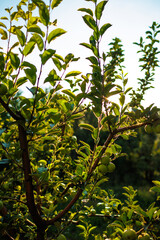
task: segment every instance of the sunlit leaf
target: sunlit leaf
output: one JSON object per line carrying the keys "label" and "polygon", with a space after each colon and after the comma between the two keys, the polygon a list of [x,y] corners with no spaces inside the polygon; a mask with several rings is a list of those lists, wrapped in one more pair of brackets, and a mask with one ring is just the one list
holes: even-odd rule
{"label": "sunlit leaf", "polygon": [[48,49],[44,51],[42,55],[41,53],[40,55],[42,62],[43,65],[52,57],[55,52],[56,51],[52,49]]}
{"label": "sunlit leaf", "polygon": [[45,34],[44,33],[38,25],[35,24],[28,27],[28,32],[34,32],[40,34],[43,38]]}
{"label": "sunlit leaf", "polygon": [[62,35],[65,33],[66,33],[66,31],[60,28],[58,28],[54,30],[49,33],[48,38],[47,37],[48,43],[49,43],[53,40]]}
{"label": "sunlit leaf", "polygon": [[23,53],[25,56],[29,55],[33,50],[35,46],[35,42],[31,41],[27,43],[24,48]]}
{"label": "sunlit leaf", "polygon": [[83,17],[84,22],[91,28],[91,29],[96,30],[97,26],[95,20],[91,17],[93,16],[87,15],[86,15],[84,16]]}
{"label": "sunlit leaf", "polygon": [[52,9],[58,6],[62,1],[63,0],[53,0],[51,4],[51,7]]}
{"label": "sunlit leaf", "polygon": [[65,77],[65,78],[79,75],[80,74],[82,73],[79,71],[72,71],[68,73],[67,73]]}
{"label": "sunlit leaf", "polygon": [[6,40],[8,37],[7,33],[4,29],[0,28],[0,34],[2,35],[1,38],[1,39]]}
{"label": "sunlit leaf", "polygon": [[89,124],[84,123],[80,123],[79,126],[80,127],[90,131],[93,132],[95,128],[91,125]]}
{"label": "sunlit leaf", "polygon": [[42,51],[44,46],[43,40],[41,36],[40,35],[35,33],[34,35],[33,33],[33,35],[30,40],[30,41],[34,41],[37,45],[40,51]]}
{"label": "sunlit leaf", "polygon": [[85,8],[79,8],[78,11],[85,12],[91,15],[92,17],[93,15],[93,13],[91,9]]}
{"label": "sunlit leaf", "polygon": [[95,15],[98,20],[100,20],[101,17],[105,6],[108,1],[108,0],[104,1],[99,2],[97,6],[96,7],[95,11]]}
{"label": "sunlit leaf", "polygon": [[19,41],[22,47],[23,46],[25,45],[26,39],[24,34],[20,29],[16,28],[16,34]]}
{"label": "sunlit leaf", "polygon": [[105,33],[108,28],[112,26],[110,23],[106,23],[108,24],[104,24],[100,29],[100,34],[101,36]]}

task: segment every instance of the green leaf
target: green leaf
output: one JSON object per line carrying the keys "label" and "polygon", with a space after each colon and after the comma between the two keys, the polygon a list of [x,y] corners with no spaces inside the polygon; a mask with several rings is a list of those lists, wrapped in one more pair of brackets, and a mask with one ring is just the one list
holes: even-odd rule
{"label": "green leaf", "polygon": [[96,57],[92,56],[90,57],[85,58],[87,59],[93,64],[98,65],[98,61]]}
{"label": "green leaf", "polygon": [[53,40],[62,35],[65,33],[66,33],[66,31],[60,28],[58,28],[54,30],[49,33],[48,38],[47,37],[48,43],[49,43]]}
{"label": "green leaf", "polygon": [[33,85],[35,85],[36,81],[36,73],[33,69],[29,68],[25,69],[24,70],[24,71],[26,75],[26,76]]}
{"label": "green leaf", "polygon": [[33,33],[33,35],[30,40],[30,41],[34,41],[37,45],[40,51],[42,51],[44,47],[44,45],[43,40],[41,36],[35,33],[34,35]]}
{"label": "green leaf", "polygon": [[38,25],[35,24],[28,27],[28,32],[34,32],[39,34],[43,37],[46,35],[44,33]]}
{"label": "green leaf", "polygon": [[97,26],[95,21],[90,15],[86,15],[84,16],[83,17],[84,22],[91,28],[91,29],[96,30]]}
{"label": "green leaf", "polygon": [[42,55],[41,53],[40,55],[42,62],[43,65],[52,57],[55,52],[56,51],[52,49],[48,49],[44,51]]}
{"label": "green leaf", "polygon": [[102,1],[99,3],[98,4],[96,7],[95,11],[95,15],[98,20],[100,20],[101,17],[105,6],[108,1],[109,0],[105,1]]}
{"label": "green leaf", "polygon": [[16,28],[16,34],[19,41],[22,47],[23,46],[25,45],[26,39],[24,34],[20,29]]}
{"label": "green leaf", "polygon": [[91,9],[85,8],[79,8],[78,11],[85,12],[91,15],[92,17],[93,15],[93,13]]}
{"label": "green leaf", "polygon": [[37,70],[36,66],[26,61],[24,61],[21,65],[22,68],[27,67],[32,68],[30,69],[34,69],[32,70],[36,72]]}
{"label": "green leaf", "polygon": [[7,29],[6,25],[4,23],[0,22],[0,26],[6,28]]}
{"label": "green leaf", "polygon": [[90,131],[93,132],[95,128],[91,125],[90,124],[80,123],[79,126],[80,127]]}
{"label": "green leaf", "polygon": [[52,58],[52,59],[54,63],[60,72],[62,69],[62,65],[59,59],[57,58]]}
{"label": "green leaf", "polygon": [[63,90],[62,91],[62,92],[74,99],[76,98],[75,94],[69,90],[67,89]]}
{"label": "green leaf", "polygon": [[18,87],[22,85],[26,82],[27,82],[27,78],[25,77],[21,77],[23,78],[19,78],[16,83],[16,87],[17,85]]}
{"label": "green leaf", "polygon": [[68,73],[67,73],[65,77],[65,78],[79,75],[80,74],[82,73],[79,71],[72,71]]}
{"label": "green leaf", "polygon": [[91,51],[92,49],[92,48],[90,44],[86,43],[81,43],[79,44],[85,47],[90,49]]}
{"label": "green leaf", "polygon": [[13,54],[15,53],[10,52],[10,57],[12,66],[16,69],[19,67],[20,63],[20,59],[18,58],[18,54]]}
{"label": "green leaf", "polygon": [[[49,19],[49,13],[46,5],[44,1],[40,0],[32,0],[32,1],[39,9],[39,13],[41,22],[45,25],[47,26],[48,25]],[[47,22],[47,25],[46,24]]]}
{"label": "green leaf", "polygon": [[4,40],[6,40],[8,37],[7,33],[4,29],[0,28],[0,34],[2,35],[1,39]]}
{"label": "green leaf", "polygon": [[33,50],[35,46],[35,42],[31,41],[27,43],[24,48],[23,52],[24,56],[26,56],[30,54]]}
{"label": "green leaf", "polygon": [[101,36],[105,33],[108,28],[112,26],[110,23],[107,23],[103,25],[100,29],[100,34]]}
{"label": "green leaf", "polygon": [[58,6],[62,1],[63,0],[53,0],[51,4],[51,7],[52,9]]}

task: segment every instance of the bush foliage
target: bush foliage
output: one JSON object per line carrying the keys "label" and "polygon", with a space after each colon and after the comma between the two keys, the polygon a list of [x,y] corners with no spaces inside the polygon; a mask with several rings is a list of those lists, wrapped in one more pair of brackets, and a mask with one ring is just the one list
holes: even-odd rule
{"label": "bush foliage", "polygon": [[[50,0],[47,4],[41,0],[20,0],[15,11],[11,8],[6,9],[6,16],[1,17],[0,28],[1,38],[5,47],[0,49],[0,135],[1,169],[0,210],[1,218],[0,229],[1,239],[35,239],[39,240],[48,239],[93,239],[97,240],[106,239],[158,239],[160,235],[158,226],[160,211],[158,204],[160,188],[160,182],[156,180],[151,190],[157,193],[157,201],[153,202],[147,209],[143,209],[135,199],[137,192],[132,186],[124,187],[125,202],[115,197],[113,192],[106,189],[105,184],[114,170],[119,158],[123,156],[122,147],[118,140],[122,138],[127,141],[132,136],[136,136],[135,130],[144,127],[154,131],[159,131],[159,121],[158,108],[152,105],[146,108],[143,107],[142,102],[145,93],[152,85],[155,69],[158,65],[158,36],[160,25],[154,22],[146,34],[146,42],[140,37],[139,47],[141,68],[144,73],[144,78],[138,79],[139,85],[137,90],[127,87],[128,79],[123,67],[124,57],[121,41],[117,38],[113,39],[108,52],[100,51],[101,40],[106,31],[112,26],[108,23],[101,25],[101,20],[104,9],[108,1],[86,0],[91,3],[91,8],[80,8],[84,22],[92,31],[88,44],[84,42],[80,44],[89,49],[91,55],[87,58],[91,67],[91,73],[84,74],[77,70],[69,71],[69,65],[80,59],[69,52],[66,56],[61,56],[52,48],[54,40],[66,33],[64,29],[57,27],[57,19],[51,19],[51,13],[63,0]],[[72,128],[78,118],[79,120],[78,129],[82,132],[86,131],[92,138],[91,143],[77,139]],[[83,116],[90,110],[95,117],[95,123],[83,122]],[[26,97],[22,92],[25,86],[30,93],[30,97]],[[40,65],[31,60],[35,53],[39,59]],[[43,89],[43,83],[48,83],[51,87],[47,90]],[[130,102],[125,100],[130,94]],[[97,226],[102,225],[99,232]],[[45,70],[45,78],[42,77]]]}

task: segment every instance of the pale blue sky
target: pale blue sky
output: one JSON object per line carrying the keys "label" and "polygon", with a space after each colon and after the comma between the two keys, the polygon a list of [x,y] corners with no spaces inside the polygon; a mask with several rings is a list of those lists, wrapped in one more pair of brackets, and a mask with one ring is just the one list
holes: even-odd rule
{"label": "pale blue sky", "polygon": [[[115,37],[119,37],[121,39],[124,46],[126,59],[126,67],[125,71],[129,73],[129,85],[134,86],[136,82],[136,78],[140,76],[138,66],[138,56],[136,52],[139,49],[134,45],[132,43],[139,40],[140,36],[144,36],[147,30],[149,25],[150,27],[153,21],[160,23],[160,0],[109,0],[106,6],[102,20],[102,23],[106,23],[108,22],[112,24],[112,26],[106,33],[102,42],[101,49],[106,52],[108,43]],[[86,7],[92,8],[93,3],[82,0],[63,0],[59,7],[52,12],[53,19],[58,17],[58,27],[63,27],[68,33],[59,38],[55,41],[52,47],[57,50],[57,53],[64,55],[70,52],[74,53],[76,57],[80,56],[81,60],[76,66],[76,64],[72,67],[82,71],[88,71],[88,62],[84,59],[92,53],[90,51],[79,45],[79,43],[83,42],[87,42],[91,32],[88,28],[84,23],[81,16],[81,12],[77,12],[77,8]],[[147,94],[146,101],[146,105],[147,105],[153,102],[160,106],[160,98],[159,94],[160,82],[160,69],[157,70],[156,76],[156,80],[154,84],[157,88],[152,90]],[[4,11],[1,10],[14,4],[14,7],[19,0],[6,0],[4,1],[0,0],[0,16],[4,15]]]}

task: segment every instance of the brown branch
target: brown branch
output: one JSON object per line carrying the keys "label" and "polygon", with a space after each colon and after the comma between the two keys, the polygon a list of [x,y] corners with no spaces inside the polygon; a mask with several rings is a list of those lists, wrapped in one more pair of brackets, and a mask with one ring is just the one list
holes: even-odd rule
{"label": "brown branch", "polygon": [[13,112],[8,105],[8,104],[5,103],[1,97],[0,98],[0,103],[10,115],[12,117],[14,118],[12,119],[18,120],[22,120],[23,119],[22,116],[19,115]]}
{"label": "brown branch", "polygon": [[57,221],[61,219],[71,208],[76,202],[79,198],[81,195],[83,191],[83,189],[79,189],[76,194],[75,196],[70,202],[64,209],[65,210],[63,210],[56,216],[52,219],[47,221],[46,222],[47,225],[52,225]]}
{"label": "brown branch", "polygon": [[24,177],[26,193],[27,204],[28,208],[33,220],[37,227],[45,228],[45,222],[41,217],[38,212],[37,208],[35,204],[35,200],[34,197],[32,180],[31,171],[30,161],[28,149],[27,135],[25,130],[24,127],[19,124],[18,126],[19,132],[19,136],[20,146],[22,153],[22,158],[24,173]]}

